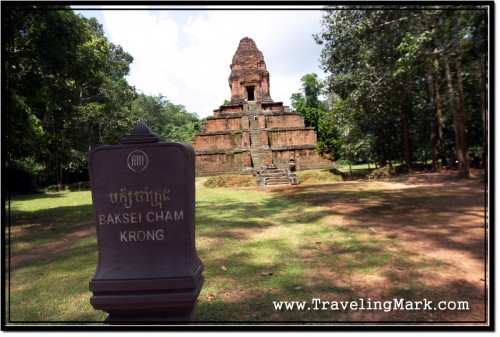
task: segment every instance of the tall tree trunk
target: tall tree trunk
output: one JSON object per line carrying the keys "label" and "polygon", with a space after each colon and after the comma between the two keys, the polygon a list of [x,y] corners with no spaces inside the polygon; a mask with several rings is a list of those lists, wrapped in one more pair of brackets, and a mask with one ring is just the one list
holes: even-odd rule
{"label": "tall tree trunk", "polygon": [[58,157],[56,154],[55,164],[56,182],[56,184],[61,185],[62,183],[62,168],[61,163],[58,159]]}
{"label": "tall tree trunk", "polygon": [[[457,108],[455,98],[455,91],[453,83],[452,75],[451,71],[450,62],[447,55],[447,52],[444,47],[442,41],[440,41],[443,52],[444,68],[445,70],[447,86],[448,90],[449,102],[455,126],[455,135],[456,155],[459,162],[459,177],[469,177],[468,162],[466,167],[465,165],[464,146],[462,133],[465,131],[464,126],[464,120],[461,119],[460,113]],[[461,89],[463,90],[463,85]],[[459,67],[461,71],[461,67]],[[466,143],[465,146],[466,149]]]}
{"label": "tall tree trunk", "polygon": [[384,131],[381,129],[379,132],[378,137],[380,149],[380,166],[383,167],[387,166],[387,156],[385,144],[385,138]]}
{"label": "tall tree trunk", "polygon": [[437,121],[437,115],[435,97],[434,80],[432,72],[432,67],[427,76],[428,96],[428,102],[434,106],[433,113],[430,114],[430,120],[431,142],[432,169],[432,171],[437,171],[439,168],[439,153],[437,145],[438,134]]}
{"label": "tall tree trunk", "polygon": [[482,114],[483,134],[483,151],[482,155],[483,161],[483,166],[485,170],[485,177],[487,177],[488,169],[488,140],[487,117],[487,112],[486,95],[487,87],[485,76],[485,66],[484,68],[485,60],[485,54],[481,54],[477,59],[478,65],[478,76],[480,93],[481,107]]}
{"label": "tall tree trunk", "polygon": [[446,150],[445,142],[444,138],[443,115],[441,107],[441,100],[439,80],[439,58],[436,52],[434,63],[434,75],[435,73],[434,80],[434,100],[436,111],[438,132],[438,136],[440,145],[441,159],[443,166],[447,165]]}
{"label": "tall tree trunk", "polygon": [[[456,114],[457,116],[455,98],[455,93],[453,85],[453,81],[451,73],[450,66],[448,60],[448,59],[445,55],[444,60],[444,66],[446,78],[448,92],[450,108],[454,121],[456,120]],[[459,140],[457,132],[456,135],[456,145],[458,149],[459,144]]]}
{"label": "tall tree trunk", "polygon": [[458,142],[458,146],[457,151],[459,163],[459,174],[461,177],[468,178],[470,177],[470,160],[468,152],[467,139],[465,128],[465,97],[464,93],[463,86],[462,70],[461,61],[457,61],[456,65],[457,75],[457,81],[459,97],[459,109],[456,110],[457,113],[455,117],[455,129],[457,134]]}
{"label": "tall tree trunk", "polygon": [[459,163],[459,176],[465,178],[470,178],[470,160],[468,152],[467,137],[465,127],[466,122],[465,109],[466,111],[465,96],[463,82],[463,72],[461,58],[461,52],[460,39],[457,25],[459,21],[455,20],[453,27],[453,31],[455,43],[455,50],[457,59],[455,64],[456,68],[457,85],[459,100],[459,109],[456,110],[457,113],[455,117],[455,125],[458,141],[458,146],[457,151]]}
{"label": "tall tree trunk", "polygon": [[405,105],[402,110],[403,133],[404,150],[404,154],[405,164],[407,168],[408,172],[412,171],[411,170],[411,157],[412,159],[411,148],[410,138],[409,127],[409,116],[408,109]]}

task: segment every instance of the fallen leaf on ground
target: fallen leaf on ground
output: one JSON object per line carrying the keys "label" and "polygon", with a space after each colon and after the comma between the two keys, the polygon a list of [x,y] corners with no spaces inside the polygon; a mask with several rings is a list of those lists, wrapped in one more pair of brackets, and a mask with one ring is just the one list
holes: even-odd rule
{"label": "fallen leaf on ground", "polygon": [[261,271],[261,276],[266,276],[271,275],[274,273],[270,271],[263,271],[262,273]]}

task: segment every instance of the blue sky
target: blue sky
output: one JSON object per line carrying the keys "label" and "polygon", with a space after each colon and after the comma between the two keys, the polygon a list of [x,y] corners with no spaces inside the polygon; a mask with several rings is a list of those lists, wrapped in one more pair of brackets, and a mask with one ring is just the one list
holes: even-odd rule
{"label": "blue sky", "polygon": [[325,76],[319,66],[321,47],[315,43],[312,35],[321,31],[321,12],[319,8],[302,6],[300,9],[288,7],[275,7],[271,10],[251,9],[191,8],[182,10],[159,7],[114,6],[92,6],[92,10],[87,10],[82,6],[72,6],[75,12],[86,17],[96,17],[103,26],[106,35],[110,41],[121,46],[135,58],[127,81],[141,92],[154,95],[161,94],[174,104],[184,104],[188,112],[195,112],[201,117],[210,116],[226,99],[230,99],[228,80],[230,72],[229,66],[240,40],[244,37],[251,37],[263,53],[270,76],[272,99],[290,106],[290,96],[301,88],[300,78],[307,73],[316,72],[321,79]]}

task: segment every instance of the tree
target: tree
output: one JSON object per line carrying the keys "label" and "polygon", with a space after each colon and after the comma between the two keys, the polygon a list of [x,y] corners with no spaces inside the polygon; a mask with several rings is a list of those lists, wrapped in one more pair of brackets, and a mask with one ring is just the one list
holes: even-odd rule
{"label": "tree", "polygon": [[305,125],[309,127],[314,127],[317,132],[318,130],[319,122],[321,117],[325,110],[325,103],[318,98],[322,92],[323,84],[318,79],[317,74],[313,73],[304,75],[301,79],[302,86],[301,88],[301,92],[292,94],[291,98],[291,102],[293,109],[301,114],[305,119]]}
{"label": "tree", "polygon": [[364,113],[355,108],[350,100],[346,99],[347,100],[338,100],[332,105],[331,115],[335,116],[337,147],[337,151],[348,163],[351,176],[352,178],[352,164],[359,162],[365,162],[370,163],[372,156],[372,151],[375,140],[372,134],[363,131],[361,125],[355,121]]}
{"label": "tree", "polygon": [[328,109],[327,101],[319,99],[323,92],[324,84],[320,81],[315,73],[305,74],[301,79],[302,86],[300,92],[291,94],[291,102],[293,109],[301,114],[304,118],[305,126],[314,128],[317,134],[318,152],[327,158],[333,161],[339,159],[340,154],[339,149],[338,135],[335,118]]}
{"label": "tree", "polygon": [[[315,36],[316,42],[323,45],[321,67],[329,74],[327,90],[343,99],[347,99],[363,113],[355,122],[363,134],[370,134],[378,139],[378,150],[381,166],[385,165],[387,159],[403,160],[409,170],[415,158],[426,162],[428,152],[432,153],[433,165],[437,169],[438,140],[440,144],[443,163],[445,148],[448,144],[446,136],[452,135],[455,139],[454,149],[460,162],[459,176],[469,177],[468,143],[472,134],[479,135],[478,115],[481,111],[471,103],[477,90],[468,80],[470,71],[478,73],[479,82],[483,83],[480,67],[470,51],[472,45],[481,46],[479,42],[473,43],[475,35],[484,37],[484,8],[472,6],[456,11],[436,6],[423,8],[415,5],[397,6],[332,6],[327,8],[323,17],[323,31]],[[480,49],[479,55],[483,55],[484,49]],[[443,99],[447,99],[449,104],[445,105]]]}
{"label": "tree", "polygon": [[162,95],[154,96],[148,96],[140,93],[137,98],[133,103],[131,109],[133,114],[138,120],[142,121],[152,128],[153,131],[167,141],[190,143],[194,138],[195,134],[199,131],[199,119],[197,115],[193,113],[188,113],[183,105],[177,105],[170,102]]}
{"label": "tree", "polygon": [[[87,20],[77,15],[66,6],[45,6],[13,4],[4,7],[3,18],[6,41],[4,47],[5,59],[3,64],[6,77],[6,88],[8,93],[6,147],[9,156],[6,167],[15,171],[22,163],[30,160],[42,165],[49,174],[42,183],[62,183],[71,171],[86,167],[85,158],[89,149],[102,141],[106,141],[105,137],[121,126],[123,118],[117,118],[117,114],[127,110],[127,102],[131,101],[135,93],[125,80],[132,57],[119,47],[112,44],[105,38],[101,27],[95,19]],[[93,135],[100,135],[98,140]]]}

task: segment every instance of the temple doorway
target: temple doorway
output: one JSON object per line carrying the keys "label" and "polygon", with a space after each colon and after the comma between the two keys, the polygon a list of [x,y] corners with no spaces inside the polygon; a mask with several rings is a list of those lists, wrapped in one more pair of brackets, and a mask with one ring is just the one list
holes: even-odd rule
{"label": "temple doorway", "polygon": [[247,100],[249,101],[253,101],[255,100],[254,93],[254,87],[247,87]]}

